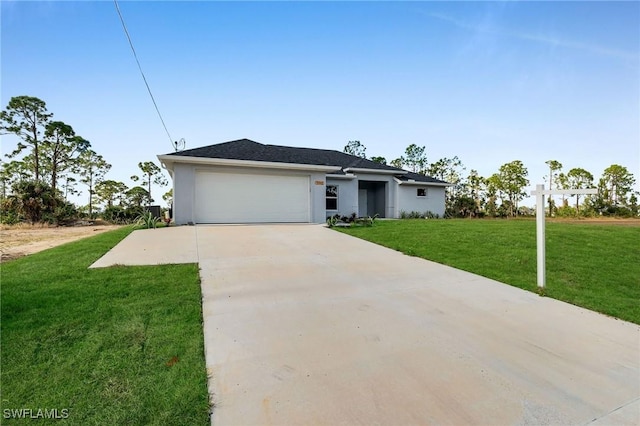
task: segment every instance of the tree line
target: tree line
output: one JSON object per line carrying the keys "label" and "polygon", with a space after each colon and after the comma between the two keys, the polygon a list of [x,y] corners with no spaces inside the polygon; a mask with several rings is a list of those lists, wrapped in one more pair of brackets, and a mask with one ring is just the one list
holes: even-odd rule
{"label": "tree line", "polygon": [[[452,185],[446,189],[445,206],[445,216],[450,217],[502,217],[533,214],[533,210],[518,204],[528,195],[526,191],[529,186],[528,170],[522,161],[516,160],[501,165],[496,173],[486,177],[480,176],[477,170],[473,169],[466,173],[466,167],[457,156],[439,159],[431,163],[427,161],[426,147],[412,144],[405,149],[404,154],[388,163],[388,165],[445,181]],[[544,162],[549,168],[549,174],[545,179],[550,188],[567,190],[576,189],[597,188],[598,194],[589,196],[574,195],[562,196],[559,205],[554,197],[548,197],[547,215],[560,217],[597,216],[603,215],[610,216],[638,217],[638,200],[639,192],[632,190],[636,179],[626,167],[616,164],[607,167],[597,181],[592,173],[582,168],[573,168],[564,173],[562,164],[555,159]],[[348,141],[343,150],[346,153],[367,159],[366,148],[359,140]],[[387,159],[380,156],[371,156],[369,160],[387,165]],[[572,197],[575,201],[569,202]]]}
{"label": "tree line", "polygon": [[[108,220],[121,221],[132,220],[142,212],[143,207],[152,203],[151,184],[163,186],[168,183],[159,167],[151,161],[138,163],[139,173],[130,179],[143,185],[130,187],[123,182],[105,178],[112,166],[102,156],[93,150],[90,142],[76,133],[71,125],[54,119],[41,99],[29,96],[11,97],[5,109],[0,112],[0,133],[16,135],[19,140],[15,150],[5,155],[10,161],[0,160],[0,183],[1,223],[12,223],[25,220],[65,223],[81,217],[96,218],[96,203],[104,206],[103,217]],[[405,150],[403,155],[390,161],[389,165],[442,180],[452,184],[446,190],[446,216],[451,217],[501,217],[531,214],[531,209],[518,205],[527,195],[526,190],[529,185],[528,171],[522,161],[516,160],[503,164],[496,173],[483,178],[474,168],[465,174],[466,168],[457,156],[427,162],[426,147],[411,144]],[[570,197],[562,197],[560,205],[550,196],[547,213],[553,216],[590,216],[597,215],[638,216],[638,192],[632,189],[636,179],[625,167],[615,164],[607,167],[596,182],[592,173],[582,168],[573,168],[564,173],[562,164],[556,160],[548,160],[549,174],[545,179],[550,187],[560,189],[598,188],[597,196],[574,195],[575,203],[569,203]],[[367,159],[366,148],[359,140],[347,142],[344,152]],[[78,185],[86,187],[88,204],[78,209],[68,198],[72,195],[82,195]],[[370,160],[387,165],[387,158],[373,155]],[[170,190],[162,197],[170,205],[172,194]]]}
{"label": "tree line", "polygon": [[[102,204],[105,208],[104,214],[107,219],[131,220],[143,212],[143,207],[153,202],[151,195],[151,184],[166,185],[166,181],[159,167],[153,162],[140,162],[138,166],[140,173],[131,177],[134,182],[141,182],[144,186],[129,187],[123,182],[105,179],[112,165],[93,149],[89,141],[76,133],[71,125],[53,119],[53,113],[49,112],[44,101],[36,97],[26,96],[11,97],[4,110],[0,112],[0,133],[18,136],[19,141],[15,150],[5,155],[8,160],[0,160],[0,201],[2,210],[1,223],[13,223],[21,221],[67,223],[82,217],[96,218],[96,204]],[[69,201],[70,196],[83,194],[78,185],[86,188],[88,205],[79,208]]]}

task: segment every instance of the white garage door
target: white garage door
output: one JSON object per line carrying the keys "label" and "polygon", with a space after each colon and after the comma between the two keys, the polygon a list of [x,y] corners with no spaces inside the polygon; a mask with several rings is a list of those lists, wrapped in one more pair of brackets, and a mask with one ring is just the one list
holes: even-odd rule
{"label": "white garage door", "polygon": [[195,186],[195,218],[197,223],[248,223],[271,222],[310,222],[309,176],[260,175],[254,174],[240,174],[209,172],[197,172]]}

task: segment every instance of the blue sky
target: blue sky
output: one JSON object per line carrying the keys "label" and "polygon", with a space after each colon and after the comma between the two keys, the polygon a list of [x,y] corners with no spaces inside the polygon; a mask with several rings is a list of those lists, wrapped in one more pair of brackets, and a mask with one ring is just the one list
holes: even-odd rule
{"label": "blue sky", "polygon": [[[457,155],[467,167],[487,177],[508,161],[522,160],[528,168],[531,185],[543,182],[547,159],[562,161],[565,170],[582,166],[598,177],[613,162],[626,166],[640,181],[640,2],[121,2],[120,7],[145,73],[173,140],[185,137],[188,149],[245,137],[264,143],[341,150],[349,140],[361,140],[370,156],[399,157],[409,144],[425,145],[429,162]],[[46,2],[1,1],[1,107],[13,96],[28,95],[42,98],[58,120],[66,121],[114,166],[108,177],[133,185],[129,177],[137,172],[137,163],[173,151],[139,73],[112,1]],[[2,153],[11,152],[17,140],[3,136]],[[155,200],[169,188],[154,189]]]}

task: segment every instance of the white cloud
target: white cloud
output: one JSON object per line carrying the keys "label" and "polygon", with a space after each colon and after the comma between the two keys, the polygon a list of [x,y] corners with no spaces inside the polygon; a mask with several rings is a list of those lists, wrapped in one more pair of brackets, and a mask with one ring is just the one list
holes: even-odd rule
{"label": "white cloud", "polygon": [[449,23],[457,27],[477,33],[508,37],[545,44],[555,47],[559,47],[579,50],[598,55],[614,57],[626,60],[636,60],[640,59],[640,54],[637,52],[633,52],[586,43],[568,40],[555,36],[537,34],[501,29],[491,22],[486,20],[481,24],[469,23],[445,14],[428,12],[420,12],[428,17]]}

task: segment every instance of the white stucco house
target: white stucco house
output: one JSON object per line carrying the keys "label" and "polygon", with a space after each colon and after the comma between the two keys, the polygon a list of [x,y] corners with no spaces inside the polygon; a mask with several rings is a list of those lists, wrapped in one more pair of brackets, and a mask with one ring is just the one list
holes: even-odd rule
{"label": "white stucco house", "polygon": [[327,217],[337,214],[347,216],[355,213],[359,216],[378,215],[382,218],[398,218],[402,211],[430,212],[443,216],[445,208],[445,189],[449,184],[443,181],[374,162],[366,159],[333,150],[266,145],[246,139],[242,139],[157,156],[172,178],[173,184],[173,218],[176,224],[217,223],[275,223],[279,222],[324,223]]}

